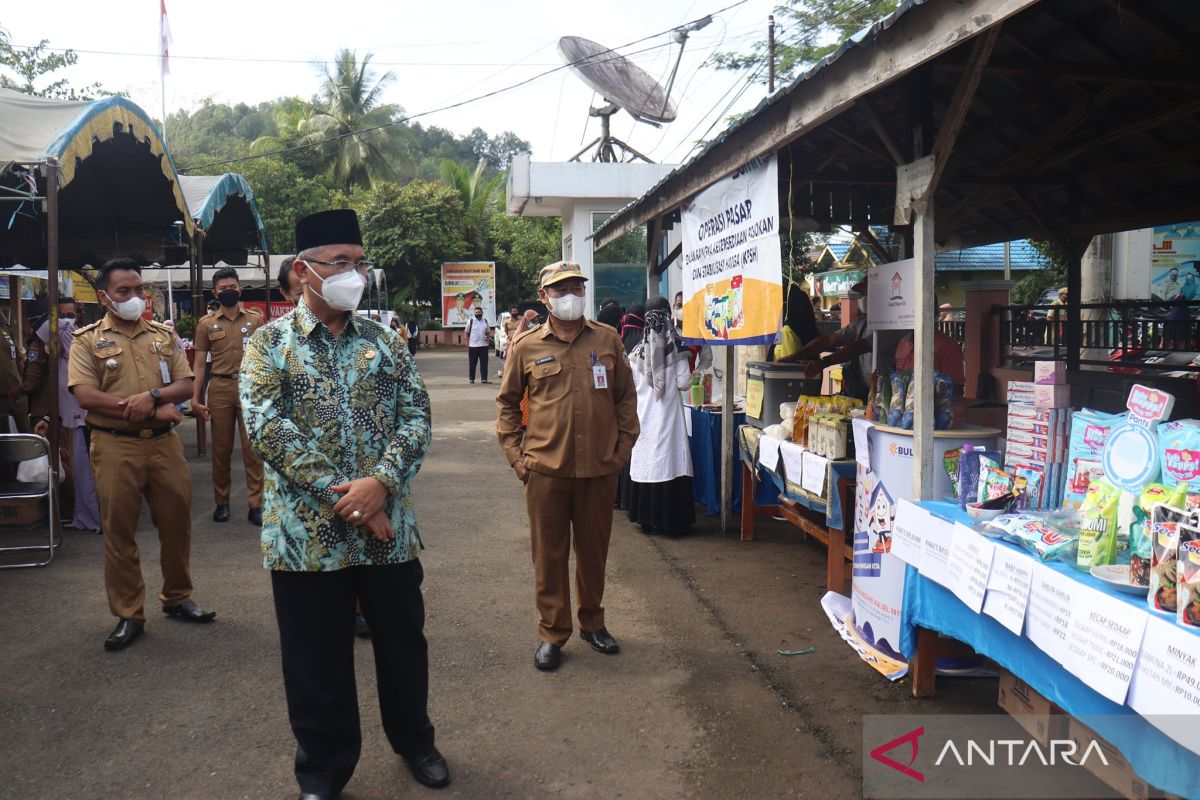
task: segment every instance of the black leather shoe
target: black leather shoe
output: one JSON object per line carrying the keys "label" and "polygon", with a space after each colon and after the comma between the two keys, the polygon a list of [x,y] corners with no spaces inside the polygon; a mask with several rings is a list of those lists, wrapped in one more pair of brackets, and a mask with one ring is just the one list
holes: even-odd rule
{"label": "black leather shoe", "polygon": [[299,800],[329,800],[332,796],[314,793],[304,792],[299,795]]}
{"label": "black leather shoe", "polygon": [[190,622],[204,623],[211,622],[216,616],[216,612],[206,612],[195,602],[189,599],[174,606],[164,606],[162,610],[168,616]]}
{"label": "black leather shoe", "polygon": [[122,619],[104,642],[105,649],[114,651],[126,648],[138,637],[143,634],[144,623],[134,620]]}
{"label": "black leather shoe", "polygon": [[606,655],[617,654],[620,648],[615,638],[611,636],[605,628],[601,628],[593,632],[581,631],[581,638],[586,642],[595,650]]}
{"label": "black leather shoe", "polygon": [[213,521],[218,522],[227,522],[230,518],[230,511],[228,505],[217,505],[212,516]]}
{"label": "black leather shoe", "polygon": [[403,756],[415,779],[420,783],[430,788],[442,788],[450,784],[450,777],[447,762],[437,749],[433,748],[428,752],[418,756]]}
{"label": "black leather shoe", "polygon": [[248,520],[253,526],[261,527],[263,523],[261,509],[252,507],[248,511]]}
{"label": "black leather shoe", "polygon": [[551,671],[555,670],[560,666],[561,656],[561,646],[548,642],[542,641],[539,645],[535,652],[534,659],[534,664],[537,669],[544,671]]}
{"label": "black leather shoe", "polygon": [[355,635],[362,638],[371,638],[371,632],[363,614],[356,614],[355,625]]}

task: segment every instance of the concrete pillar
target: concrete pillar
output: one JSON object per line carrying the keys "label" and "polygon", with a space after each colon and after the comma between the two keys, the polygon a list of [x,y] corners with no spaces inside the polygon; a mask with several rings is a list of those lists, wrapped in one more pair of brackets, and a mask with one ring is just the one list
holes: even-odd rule
{"label": "concrete pillar", "polygon": [[[988,387],[991,383],[987,378],[995,367],[1000,366],[999,346],[1001,318],[992,311],[993,306],[1010,306],[1010,293],[1012,285],[1011,281],[973,281],[964,284],[965,330],[962,344],[965,358],[965,397],[984,399],[980,393],[981,386]],[[985,399],[998,399],[993,396]]]}
{"label": "concrete pillar", "polygon": [[[1080,300],[1082,304],[1108,302],[1112,297],[1113,270],[1114,264],[1114,234],[1102,234],[1094,236],[1081,258],[1081,281]],[[1083,309],[1081,313],[1085,323],[1083,335],[1081,358],[1085,360],[1106,360],[1114,342],[1112,327],[1103,324],[1108,318],[1107,311],[1102,309]],[[1088,369],[1105,369],[1102,367],[1088,367]]]}
{"label": "concrete pillar", "polygon": [[917,500],[935,499],[934,386],[934,302],[935,288],[934,259],[936,247],[934,236],[934,201],[930,198],[922,203],[913,203],[914,223],[915,296],[919,299],[915,317],[914,340],[914,370],[913,383],[916,393],[913,439],[913,463],[917,466],[913,478],[913,497]]}

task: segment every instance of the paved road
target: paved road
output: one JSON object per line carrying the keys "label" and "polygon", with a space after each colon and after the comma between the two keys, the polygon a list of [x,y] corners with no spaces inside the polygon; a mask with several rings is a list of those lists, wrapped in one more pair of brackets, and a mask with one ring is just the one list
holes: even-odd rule
{"label": "paved road", "polygon": [[[466,352],[434,351],[417,357],[433,400],[434,441],[414,487],[423,538],[432,680],[431,714],[455,781],[442,795],[469,798],[606,798],[851,797],[860,795],[862,714],[917,711],[994,711],[995,684],[987,681],[944,681],[938,700],[916,704],[905,683],[891,685],[857,661],[831,630],[817,603],[823,592],[823,551],[783,525],[766,523],[752,545],[718,533],[716,519],[704,518],[690,539],[647,538],[623,520],[614,526],[606,601],[610,629],[623,645],[621,655],[607,658],[572,640],[557,674],[536,673],[530,660],[537,639],[524,499],[494,440],[494,386],[466,384]],[[296,795],[268,577],[259,566],[257,531],[244,522],[245,501],[235,476],[234,522],[211,523],[209,461],[190,450],[193,484],[193,565],[196,599],[220,614],[213,626],[195,626],[159,618],[151,603],[146,634],[130,651],[107,654],[100,645],[112,626],[103,592],[101,539],[70,531],[60,556],[49,569],[0,572],[0,798],[284,798]],[[428,796],[390,752],[378,722],[370,644],[359,641],[357,649],[365,751],[345,796],[356,800]],[[151,601],[158,584],[157,545],[144,511],[141,540]],[[816,654],[784,659],[775,651],[811,646]]]}

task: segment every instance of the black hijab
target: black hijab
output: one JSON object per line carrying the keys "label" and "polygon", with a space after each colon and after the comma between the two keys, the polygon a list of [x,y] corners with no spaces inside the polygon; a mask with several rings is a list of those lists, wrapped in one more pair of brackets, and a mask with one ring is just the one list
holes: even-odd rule
{"label": "black hijab", "polygon": [[819,335],[814,312],[809,296],[797,285],[792,285],[788,293],[786,311],[783,322],[794,332],[804,345],[816,339]]}
{"label": "black hijab", "polygon": [[628,311],[622,319],[620,332],[626,353],[630,352],[643,340],[645,307],[639,304],[630,307]]}
{"label": "black hijab", "polygon": [[620,328],[624,313],[622,308],[616,303],[611,303],[602,307],[599,311],[596,318],[597,322],[605,324],[616,330]]}

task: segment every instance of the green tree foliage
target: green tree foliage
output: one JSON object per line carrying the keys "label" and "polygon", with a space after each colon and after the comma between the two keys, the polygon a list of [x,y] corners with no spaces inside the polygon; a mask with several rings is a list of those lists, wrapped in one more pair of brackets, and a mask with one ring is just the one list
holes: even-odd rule
{"label": "green tree foliage", "polygon": [[299,124],[299,129],[305,135],[301,141],[306,144],[318,144],[324,169],[336,185],[348,191],[357,186],[370,187],[377,181],[394,179],[397,175],[393,165],[400,152],[394,123],[403,112],[398,105],[381,103],[384,88],[395,80],[395,74],[389,71],[378,77],[370,68],[371,54],[366,54],[360,62],[354,50],[342,49],[336,55],[332,66],[323,66],[323,79],[313,114]]}
{"label": "green tree foliage", "polygon": [[32,95],[67,100],[89,100],[118,93],[106,91],[98,82],[82,87],[72,87],[67,79],[61,78],[43,84],[42,79],[54,72],[78,63],[78,55],[72,50],[50,51],[49,40],[42,39],[37,46],[22,48],[13,46],[7,32],[0,28],[0,87]]}
{"label": "green tree foliage", "polygon": [[[867,25],[891,13],[899,4],[899,0],[786,0],[775,11],[777,21],[776,64],[776,86],[787,84],[805,69],[836,49],[844,41]],[[737,53],[728,52],[716,53],[711,59],[712,64],[719,69],[740,71],[757,69],[765,63],[767,56],[767,42],[765,38],[753,45],[749,52]],[[757,73],[756,81],[766,84],[768,71],[763,69]]]}
{"label": "green tree foliage", "polygon": [[294,228],[297,220],[310,214],[329,209],[350,207],[350,200],[346,195],[332,186],[324,176],[306,177],[296,165],[274,158],[262,158],[245,161],[237,165],[239,172],[244,176],[254,192],[271,251],[277,253],[295,253]]}
{"label": "green tree foliage", "polygon": [[462,224],[464,237],[471,249],[473,258],[482,259],[487,255],[489,240],[489,226],[496,199],[503,190],[504,175],[485,176],[487,162],[481,158],[473,170],[464,165],[450,161],[444,161],[441,168],[441,182],[458,192],[463,207]]}
{"label": "green tree foliage", "polygon": [[1027,305],[1036,304],[1047,289],[1066,285],[1067,277],[1067,263],[1066,254],[1058,244],[1047,241],[1032,241],[1033,246],[1042,254],[1043,265],[1041,269],[1028,272],[1015,282],[1010,293],[1012,303],[1018,305]]}
{"label": "green tree foliage", "polygon": [[373,189],[355,192],[353,203],[362,224],[365,249],[385,272],[390,287],[395,290],[411,287],[410,295],[423,299],[440,299],[440,266],[442,262],[460,260],[470,256],[470,247],[463,236],[461,222],[463,208],[459,193],[448,186],[416,179],[402,186],[389,182],[382,182]]}
{"label": "green tree foliage", "polygon": [[490,227],[492,242],[491,255],[497,266],[497,296],[498,310],[517,302],[535,299],[541,267],[561,259],[561,220],[553,217],[509,217],[502,207],[493,211]]}

